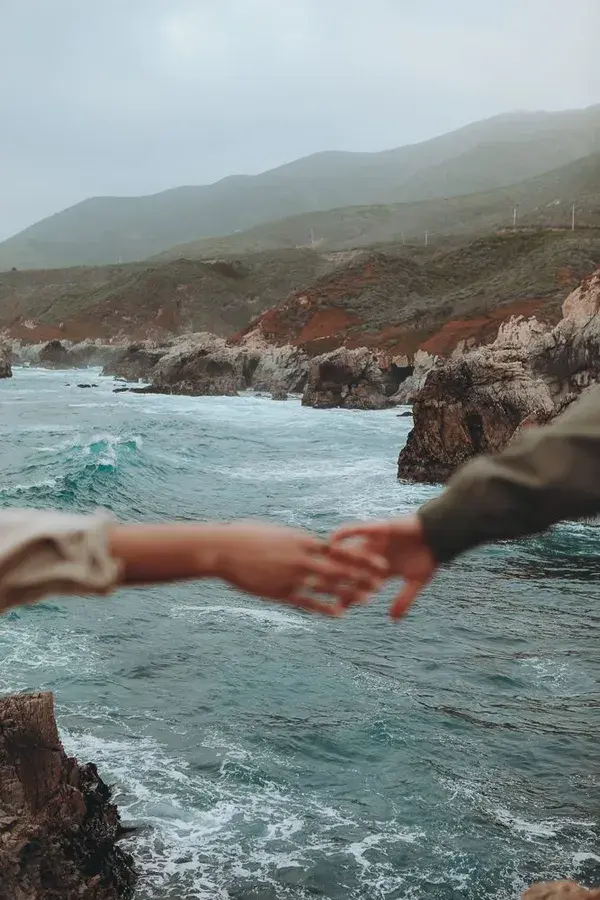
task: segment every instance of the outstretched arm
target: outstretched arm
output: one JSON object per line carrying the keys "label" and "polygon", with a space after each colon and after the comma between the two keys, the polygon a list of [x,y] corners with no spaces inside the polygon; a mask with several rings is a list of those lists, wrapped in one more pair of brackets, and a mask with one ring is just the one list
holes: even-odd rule
{"label": "outstretched arm", "polygon": [[258,523],[240,522],[228,524],[115,524],[104,516],[82,516],[38,510],[5,510],[0,515],[0,611],[13,606],[34,602],[49,594],[107,594],[122,584],[148,584],[207,577],[220,578],[246,592],[321,613],[336,614],[340,607],[360,601],[379,587],[388,565],[367,547],[331,548],[305,531]]}

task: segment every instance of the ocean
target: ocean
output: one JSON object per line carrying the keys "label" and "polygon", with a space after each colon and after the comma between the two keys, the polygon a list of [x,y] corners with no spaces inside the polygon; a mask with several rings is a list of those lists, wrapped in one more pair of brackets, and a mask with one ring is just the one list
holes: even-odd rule
{"label": "ocean", "polygon": [[[593,524],[564,524],[545,537],[475,551],[442,572],[405,621],[393,624],[385,615],[391,590],[341,621],[316,618],[244,596],[215,581],[119,593],[110,598],[50,599],[34,607],[12,611],[0,619],[0,690],[54,690],[63,744],[83,762],[94,761],[114,791],[124,820],[140,827],[128,843],[142,872],[136,900],[270,900],[323,897],[339,900],[430,900],[515,898],[532,880],[563,877],[600,882],[598,759],[599,694],[600,530]],[[102,507],[127,520],[204,520],[256,516],[325,533],[343,521],[394,515],[414,509],[439,489],[397,483],[396,458],[412,421],[391,410],[382,412],[320,411],[251,395],[234,398],[190,398],[112,393],[114,383],[94,370],[59,372],[15,368],[13,380],[0,381],[2,443],[0,504],[86,511]]]}

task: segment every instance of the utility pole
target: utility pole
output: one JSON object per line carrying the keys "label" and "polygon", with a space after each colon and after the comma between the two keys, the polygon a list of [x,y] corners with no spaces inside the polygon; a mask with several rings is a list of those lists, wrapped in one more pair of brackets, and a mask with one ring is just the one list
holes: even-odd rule
{"label": "utility pole", "polygon": [[571,230],[574,231],[575,229],[575,211],[576,207],[574,202],[572,203],[571,216]]}
{"label": "utility pole", "polygon": [[405,244],[405,238],[404,231],[402,231],[401,234],[401,242],[404,247]]}
{"label": "utility pole", "polygon": [[311,227],[310,232],[310,236],[311,248],[315,249],[314,248],[315,244],[314,231]]}
{"label": "utility pole", "polygon": [[517,222],[517,207],[514,207],[513,210],[513,228],[516,228]]}
{"label": "utility pole", "polygon": [[428,237],[429,233],[427,229],[425,232],[425,245],[427,248],[428,244]]}

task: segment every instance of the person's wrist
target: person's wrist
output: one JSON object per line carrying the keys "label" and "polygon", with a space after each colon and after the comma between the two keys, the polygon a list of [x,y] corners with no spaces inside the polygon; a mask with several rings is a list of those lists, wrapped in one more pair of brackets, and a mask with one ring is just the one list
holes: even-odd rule
{"label": "person's wrist", "polygon": [[232,530],[229,524],[223,523],[209,526],[208,540],[204,542],[198,554],[198,568],[210,577],[216,578],[227,579],[230,573],[231,553],[231,544]]}
{"label": "person's wrist", "polygon": [[437,569],[440,563],[428,534],[426,524],[422,512],[425,507],[421,507],[414,515],[414,519],[418,537],[422,543],[423,548],[429,558],[432,568]]}

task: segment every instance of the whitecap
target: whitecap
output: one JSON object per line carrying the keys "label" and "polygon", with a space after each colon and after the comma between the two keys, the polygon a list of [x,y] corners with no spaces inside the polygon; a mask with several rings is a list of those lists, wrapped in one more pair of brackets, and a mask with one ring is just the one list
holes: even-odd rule
{"label": "whitecap", "polygon": [[310,626],[308,621],[299,615],[274,609],[255,608],[236,606],[217,605],[203,606],[192,606],[183,604],[171,607],[170,614],[174,617],[180,617],[189,618],[190,613],[199,618],[206,616],[240,618],[248,618],[260,625],[277,628],[277,630],[294,629],[307,630]]}

